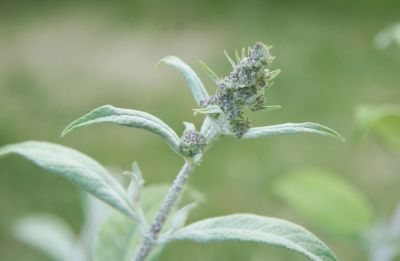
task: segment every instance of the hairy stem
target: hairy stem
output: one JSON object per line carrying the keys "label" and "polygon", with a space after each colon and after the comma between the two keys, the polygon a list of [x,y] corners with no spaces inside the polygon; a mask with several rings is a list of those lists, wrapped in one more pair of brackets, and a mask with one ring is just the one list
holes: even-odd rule
{"label": "hairy stem", "polygon": [[173,184],[170,188],[150,228],[149,232],[145,236],[137,254],[134,260],[137,261],[143,261],[149,254],[154,247],[155,243],[158,238],[162,228],[167,218],[170,213],[173,206],[180,194],[189,176],[193,172],[194,166],[192,162],[186,161],[176,178]]}
{"label": "hairy stem", "polygon": [[[159,210],[157,215],[153,221],[149,231],[144,234],[142,243],[136,256],[133,261],[143,261],[150,253],[156,245],[157,240],[164,224],[170,213],[175,203],[183,189],[186,182],[193,171],[195,166],[191,160],[186,160],[185,163],[178,174],[168,192]],[[211,120],[207,117],[204,121],[201,128],[201,133],[205,136],[206,142],[206,147],[204,153],[219,136],[219,131],[215,127]]]}

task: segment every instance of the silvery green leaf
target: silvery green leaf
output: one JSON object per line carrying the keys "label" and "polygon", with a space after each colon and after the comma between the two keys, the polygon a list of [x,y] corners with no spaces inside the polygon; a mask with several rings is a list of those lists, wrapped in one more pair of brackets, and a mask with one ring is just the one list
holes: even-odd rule
{"label": "silvery green leaf", "polygon": [[306,122],[304,123],[289,123],[259,127],[250,128],[242,137],[246,139],[267,137],[268,136],[284,135],[300,133],[307,133],[316,134],[333,137],[338,139],[342,141],[346,141],[340,134],[333,130],[317,123]]}
{"label": "silvery green leaf", "polygon": [[337,175],[334,175],[326,171],[318,169],[305,169],[295,171],[295,172],[280,179],[275,185],[275,192],[289,204],[300,212],[313,224],[319,227],[332,235],[341,237],[347,239],[360,239],[372,228],[373,222],[373,213],[372,208],[364,195],[356,188],[347,183]]}
{"label": "silvery green leaf", "polygon": [[359,140],[369,132],[376,134],[388,145],[396,149],[400,149],[400,105],[394,104],[385,104],[383,105],[375,106],[371,106],[365,105],[361,106],[356,110],[355,123],[355,138]]}
{"label": "silvery green leaf", "polygon": [[244,59],[246,56],[246,48],[243,47],[241,51],[241,59]]}
{"label": "silvery green leaf", "polygon": [[[98,231],[101,226],[113,210],[113,209],[101,201],[91,195],[87,193],[83,193],[83,199],[84,223],[80,231],[79,236],[79,242],[77,245],[77,252],[81,251],[86,258],[85,260],[93,260],[93,254],[94,242]],[[69,260],[78,260],[75,256]]]}
{"label": "silvery green leaf", "polygon": [[226,50],[224,50],[224,53],[226,57],[231,65],[234,70],[236,66],[236,65],[232,58],[230,57]]}
{"label": "silvery green leaf", "polygon": [[190,203],[182,208],[173,216],[171,228],[172,231],[175,231],[182,228],[186,223],[186,221],[190,212],[195,208],[197,207],[197,203]]}
{"label": "silvery green leaf", "polygon": [[160,136],[176,153],[180,154],[180,148],[179,146],[180,140],[176,133],[165,123],[156,117],[148,113],[140,111],[127,109],[117,108],[110,105],[105,105],[93,110],[87,114],[74,121],[67,126],[62,133],[63,136],[75,129],[82,127],[100,123],[112,123],[128,127],[141,128],[149,131]]}
{"label": "silvery green leaf", "polygon": [[262,110],[264,111],[268,111],[280,109],[283,108],[279,105],[271,105],[267,106],[263,106]]}
{"label": "silvery green leaf", "polygon": [[[114,213],[108,218],[99,231],[95,245],[95,260],[100,261],[118,260],[119,261],[131,261],[135,255],[141,239],[141,236],[137,224],[119,213],[114,211]],[[147,220],[150,222],[154,219],[163,200],[168,191],[169,187],[166,183],[159,185],[151,185],[144,188],[141,202],[144,214]],[[158,246],[152,254],[147,260],[156,261],[164,246]],[[184,199],[189,196],[189,198],[193,198],[192,191],[186,191],[187,194],[182,195]],[[172,223],[168,221],[164,229],[169,229]],[[171,214],[175,214],[177,210],[175,207]]]}
{"label": "silvery green leaf", "polygon": [[86,191],[132,218],[136,218],[136,213],[130,202],[124,189],[107,171],[106,169],[93,159],[73,149],[59,145],[46,142],[32,141],[29,141],[20,143],[8,145],[0,148],[0,157],[10,154],[17,154],[31,161],[35,164],[57,175],[65,178],[82,189]]}
{"label": "silvery green leaf", "polygon": [[184,77],[188,85],[197,104],[198,105],[200,105],[200,102],[208,98],[209,96],[207,92],[207,91],[199,78],[196,74],[188,65],[178,58],[174,56],[168,56],[164,58],[157,64],[159,64],[166,63],[176,68]]}
{"label": "silvery green leaf", "polygon": [[218,105],[210,105],[208,106],[203,108],[193,109],[195,116],[197,113],[206,114],[217,114],[224,113]]}
{"label": "silvery green leaf", "polygon": [[127,192],[130,199],[131,198],[132,198],[134,202],[139,202],[142,190],[145,182],[142,175],[141,171],[137,162],[133,162],[132,167],[132,171],[134,172],[125,172],[124,174],[128,175],[129,176],[131,180],[128,186]]}
{"label": "silvery green leaf", "polygon": [[188,240],[203,243],[223,241],[231,241],[248,242],[278,246],[301,254],[314,261],[333,261],[337,259],[332,251],[314,235],[302,227],[287,221],[279,219],[266,217],[250,214],[236,214],[232,215],[211,218],[199,221],[189,225],[162,239],[166,242],[178,240]]}
{"label": "silvery green leaf", "polygon": [[212,80],[218,85],[220,81],[220,77],[206,64],[204,62],[200,61],[200,65],[201,65],[203,69]]}
{"label": "silvery green leaf", "polygon": [[31,215],[18,219],[14,226],[14,234],[17,239],[45,253],[52,258],[59,261],[66,261],[71,260],[77,239],[77,237],[69,226],[62,220],[56,216],[45,214],[31,214]]}
{"label": "silvery green leaf", "polygon": [[240,63],[241,58],[239,54],[238,50],[235,50],[235,54],[236,62],[239,63]]}
{"label": "silvery green leaf", "polygon": [[185,131],[196,131],[196,128],[194,124],[190,122],[183,122],[185,129]]}
{"label": "silvery green leaf", "polygon": [[272,80],[278,76],[281,72],[281,70],[279,69],[275,69],[277,70],[269,71],[268,74],[268,79],[271,80]]}
{"label": "silvery green leaf", "polygon": [[[95,260],[100,261],[116,260],[121,261],[131,261],[136,253],[136,249],[141,241],[141,235],[137,224],[119,213],[114,211],[101,227],[97,236],[95,244]],[[163,184],[161,185],[151,185],[144,188],[141,203],[145,217],[148,221],[152,221],[156,214],[168,190],[168,186]]]}

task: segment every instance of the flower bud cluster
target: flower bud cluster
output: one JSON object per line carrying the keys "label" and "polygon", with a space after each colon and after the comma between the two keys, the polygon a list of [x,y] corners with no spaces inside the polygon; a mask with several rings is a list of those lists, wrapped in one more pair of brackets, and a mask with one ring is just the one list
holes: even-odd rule
{"label": "flower bud cluster", "polygon": [[181,138],[181,149],[184,154],[190,157],[192,157],[199,153],[204,147],[205,147],[206,143],[204,136],[198,132],[194,130],[187,130],[189,129],[185,130]]}
{"label": "flower bud cluster", "polygon": [[247,56],[241,57],[237,64],[233,64],[233,71],[227,76],[221,79],[217,82],[218,88],[217,93],[206,100],[202,101],[202,106],[206,107],[210,105],[218,105],[226,116],[229,122],[231,131],[239,138],[250,128],[251,124],[250,120],[245,114],[245,110],[256,111],[263,109],[266,104],[265,90],[269,86],[270,82],[280,71],[270,71],[268,68],[273,59],[265,45],[261,43],[257,43],[253,48],[249,48]]}

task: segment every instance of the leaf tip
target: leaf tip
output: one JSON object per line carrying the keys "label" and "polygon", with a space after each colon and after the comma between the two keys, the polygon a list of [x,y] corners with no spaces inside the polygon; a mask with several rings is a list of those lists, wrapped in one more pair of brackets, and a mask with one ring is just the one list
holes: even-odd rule
{"label": "leaf tip", "polygon": [[167,60],[170,59],[175,58],[175,56],[169,55],[167,56],[166,56],[158,61],[155,65],[155,67],[157,70],[159,66],[165,63],[167,63]]}

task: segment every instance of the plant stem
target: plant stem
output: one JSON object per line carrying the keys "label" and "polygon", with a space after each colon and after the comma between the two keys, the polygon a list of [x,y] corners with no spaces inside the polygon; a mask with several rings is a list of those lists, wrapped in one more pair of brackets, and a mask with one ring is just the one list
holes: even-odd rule
{"label": "plant stem", "polygon": [[185,163],[175,179],[166,196],[147,234],[144,236],[143,241],[136,256],[134,260],[137,261],[143,261],[149,254],[154,247],[155,243],[158,238],[162,228],[167,218],[170,213],[172,208],[184,186],[187,180],[194,169],[194,164],[186,160]]}
{"label": "plant stem", "polygon": [[[143,235],[143,240],[135,257],[133,261],[144,261],[147,256],[148,256],[155,246],[158,238],[163,226],[171,211],[183,188],[191,173],[194,171],[195,165],[191,159],[186,159],[184,164],[175,179],[158,211],[157,215],[153,221],[149,231]],[[220,135],[219,131],[215,128],[214,124],[211,119],[207,117],[203,122],[200,133],[205,136],[206,142],[206,147],[204,150],[204,152],[209,149],[212,144]]]}

